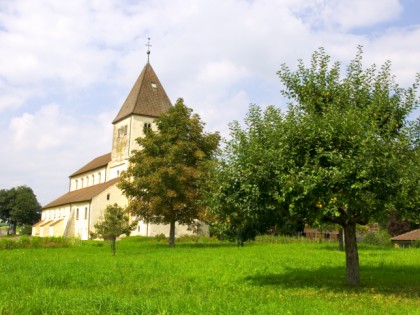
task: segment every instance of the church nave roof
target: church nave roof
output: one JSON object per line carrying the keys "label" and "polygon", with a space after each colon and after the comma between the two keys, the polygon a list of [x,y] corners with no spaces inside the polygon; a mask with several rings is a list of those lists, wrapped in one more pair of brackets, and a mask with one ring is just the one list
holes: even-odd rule
{"label": "church nave roof", "polygon": [[44,206],[43,209],[45,209],[59,206],[78,202],[89,201],[93,199],[97,195],[106,189],[118,182],[119,178],[116,178],[111,180],[104,183],[98,184],[84,188],[72,191],[69,192],[60,197]]}

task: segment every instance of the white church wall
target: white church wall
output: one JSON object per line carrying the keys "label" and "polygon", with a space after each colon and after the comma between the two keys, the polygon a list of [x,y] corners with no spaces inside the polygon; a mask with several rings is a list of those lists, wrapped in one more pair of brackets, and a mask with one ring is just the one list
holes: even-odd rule
{"label": "white church wall", "polygon": [[131,154],[133,150],[139,150],[140,148],[136,140],[137,138],[146,136],[145,135],[144,130],[145,126],[150,126],[150,127],[153,131],[157,131],[157,127],[155,123],[155,118],[140,116],[132,116],[131,128],[130,145],[130,154]]}
{"label": "white church wall", "polygon": [[71,205],[73,209],[74,229],[74,234],[73,236],[77,237],[83,240],[87,240],[89,237],[89,222],[90,202],[88,201],[85,202],[75,203]]}
{"label": "white church wall", "polygon": [[119,190],[116,184],[106,189],[100,193],[92,199],[91,211],[90,216],[90,230],[94,232],[94,226],[98,221],[102,220],[104,215],[104,211],[108,205],[112,205],[116,203],[121,207],[125,208],[128,203],[127,199],[122,193],[120,189]]}
{"label": "white church wall", "polygon": [[113,129],[113,140],[111,156],[111,166],[114,166],[114,164],[120,164],[126,160],[129,156],[129,144],[131,125],[131,116],[118,122],[114,124]]}
{"label": "white church wall", "polygon": [[69,204],[65,206],[61,206],[45,209],[41,212],[41,220],[32,231],[32,236],[54,236],[58,237],[64,235],[64,229],[67,224],[69,219],[70,208]]}
{"label": "white church wall", "polygon": [[127,169],[128,162],[126,161],[125,161],[120,164],[116,165],[115,165],[109,168],[108,177],[109,177],[108,180],[114,179],[119,177],[123,171]]}
{"label": "white church wall", "polygon": [[74,176],[70,178],[70,191],[78,190],[79,189],[84,188],[95,185],[100,183],[104,183],[106,179],[106,167],[102,167],[92,171],[87,172]]}

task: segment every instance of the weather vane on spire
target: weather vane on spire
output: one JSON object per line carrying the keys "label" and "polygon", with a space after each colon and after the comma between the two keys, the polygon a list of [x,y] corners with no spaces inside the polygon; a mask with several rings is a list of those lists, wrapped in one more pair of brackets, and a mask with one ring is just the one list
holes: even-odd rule
{"label": "weather vane on spire", "polygon": [[152,45],[150,45],[150,36],[148,39],[148,43],[145,45],[148,47],[147,54],[147,61],[149,64],[150,49],[151,46],[152,48]]}

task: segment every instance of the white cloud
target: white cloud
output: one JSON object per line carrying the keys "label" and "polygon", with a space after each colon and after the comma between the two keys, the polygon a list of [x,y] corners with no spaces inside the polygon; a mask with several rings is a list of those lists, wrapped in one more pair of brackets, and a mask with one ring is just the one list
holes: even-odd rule
{"label": "white cloud", "polygon": [[367,27],[383,22],[396,19],[401,13],[403,8],[398,0],[385,0],[377,1],[355,0],[316,0],[309,1],[302,6],[295,9],[297,13],[315,29],[327,29],[337,31],[348,31],[356,28]]}
{"label": "white cloud", "polygon": [[[14,179],[9,183],[3,182],[1,186],[13,183],[12,185],[33,185],[41,191],[40,198],[45,203],[66,192],[69,186],[66,179],[68,175],[95,157],[111,151],[111,144],[112,126],[110,122],[113,114],[105,112],[86,120],[78,120],[73,117],[69,117],[61,112],[61,107],[57,104],[49,104],[42,107],[33,114],[27,113],[12,118],[8,129],[1,131],[0,136],[4,141],[4,147],[13,148],[2,156],[4,165],[8,165],[4,172]],[[58,182],[54,188],[50,187],[50,182]]]}

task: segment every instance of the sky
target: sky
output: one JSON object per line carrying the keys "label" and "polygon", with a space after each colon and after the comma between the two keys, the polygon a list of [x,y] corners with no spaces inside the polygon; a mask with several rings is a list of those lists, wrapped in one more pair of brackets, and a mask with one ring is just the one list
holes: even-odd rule
{"label": "sky", "polygon": [[[344,67],[355,56],[358,44],[364,47],[364,65],[382,64],[387,60],[392,61],[392,72],[401,86],[406,87],[413,83],[420,66],[420,0],[385,0],[377,1],[355,0],[228,0],[221,1],[195,0],[36,0],[0,0],[0,190],[25,185],[32,188],[41,204],[45,205],[68,191],[69,185],[68,176],[94,158],[111,151],[112,122],[147,61],[147,42],[150,37],[150,62],[173,104],[180,96],[206,123],[206,131],[218,131],[226,138],[229,134],[228,124],[234,120],[243,121],[251,103],[263,106],[274,105],[286,110],[287,102],[280,94],[282,86],[276,73],[284,62],[293,70],[299,58],[308,61],[313,52],[322,46],[334,61],[340,61]],[[417,109],[413,117],[420,115]]]}

